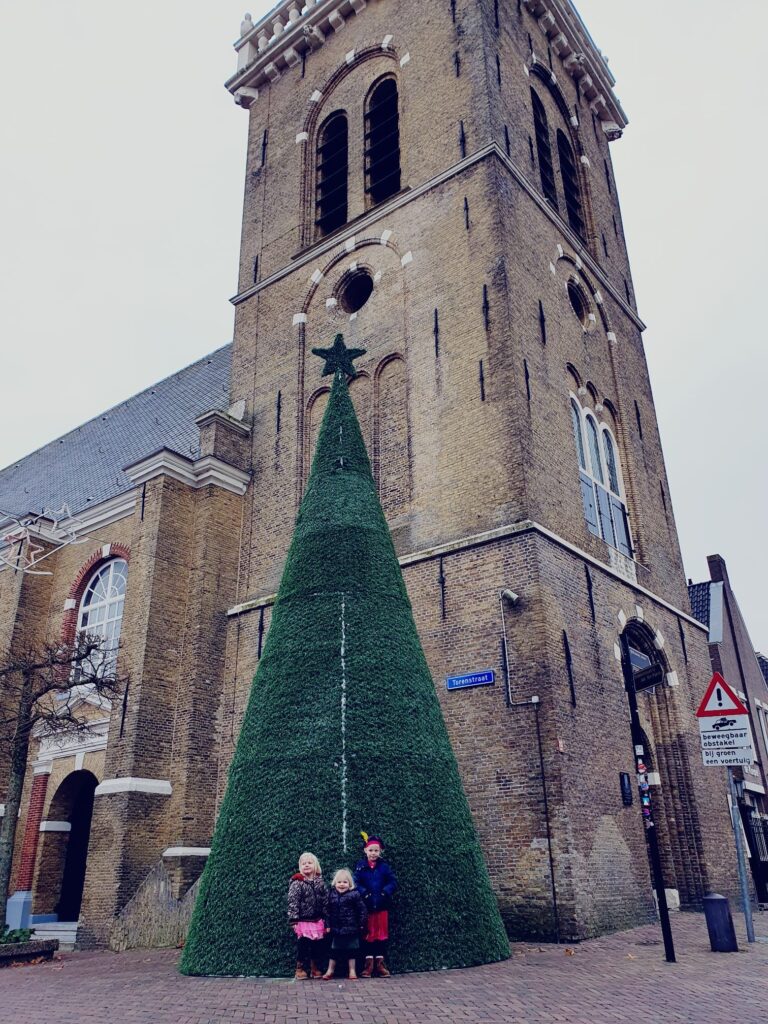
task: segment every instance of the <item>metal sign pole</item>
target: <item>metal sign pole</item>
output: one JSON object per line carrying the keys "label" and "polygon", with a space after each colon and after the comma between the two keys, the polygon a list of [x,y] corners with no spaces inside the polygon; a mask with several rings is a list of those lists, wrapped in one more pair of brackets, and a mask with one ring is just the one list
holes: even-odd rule
{"label": "metal sign pole", "polygon": [[749,943],[755,943],[755,937],[749,888],[742,838],[740,812],[738,804],[738,798],[733,770],[728,768],[729,789],[731,800],[731,818],[735,838],[740,885],[747,937]]}

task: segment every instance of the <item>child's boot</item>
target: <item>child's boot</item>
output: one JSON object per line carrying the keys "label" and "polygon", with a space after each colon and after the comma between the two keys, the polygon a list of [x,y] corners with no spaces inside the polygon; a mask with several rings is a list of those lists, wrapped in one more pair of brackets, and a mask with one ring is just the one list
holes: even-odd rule
{"label": "child's boot", "polygon": [[295,980],[308,980],[309,975],[308,975],[304,965],[301,961],[297,961],[296,966],[294,977]]}
{"label": "child's boot", "polygon": [[322,977],[322,972],[317,966],[314,960],[310,960],[310,977],[313,979],[318,979]]}
{"label": "child's boot", "polygon": [[380,956],[375,958],[375,976],[380,977],[390,977],[391,973],[385,963],[383,956]]}
{"label": "child's boot", "polygon": [[374,956],[366,956],[364,966],[361,972],[360,977],[365,978],[371,978],[373,973],[374,965]]}

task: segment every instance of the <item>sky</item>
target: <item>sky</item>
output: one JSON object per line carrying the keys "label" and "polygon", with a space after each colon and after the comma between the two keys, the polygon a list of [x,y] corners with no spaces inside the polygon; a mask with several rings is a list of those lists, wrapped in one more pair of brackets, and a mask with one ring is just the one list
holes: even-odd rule
{"label": "sky", "polygon": [[[248,0],[135,0],[128,6],[97,0],[0,0],[0,93],[3,98],[3,157],[0,165],[0,467],[18,458],[231,340],[237,274],[247,117],[222,86],[237,66],[233,43]],[[644,337],[686,571],[696,582],[708,578],[706,555],[722,554],[755,645],[768,652],[768,569],[765,387],[768,355],[762,256],[768,225],[766,212],[763,49],[768,27],[767,0],[643,0],[577,0],[578,9],[617,79],[616,91],[631,122],[612,152],[640,315],[648,326]],[[253,3],[247,8],[257,20],[273,3]]]}

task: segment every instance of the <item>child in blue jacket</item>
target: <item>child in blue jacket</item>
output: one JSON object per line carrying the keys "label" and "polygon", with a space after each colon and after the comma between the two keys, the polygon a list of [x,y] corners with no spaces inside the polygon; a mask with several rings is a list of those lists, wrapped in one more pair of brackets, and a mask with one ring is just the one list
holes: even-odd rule
{"label": "child in blue jacket", "polygon": [[365,963],[360,977],[389,977],[390,973],[385,961],[389,931],[389,909],[392,896],[398,887],[397,879],[389,863],[383,859],[383,844],[380,838],[362,833],[364,841],[364,857],[354,867],[354,881],[363,899],[369,916],[365,936]]}

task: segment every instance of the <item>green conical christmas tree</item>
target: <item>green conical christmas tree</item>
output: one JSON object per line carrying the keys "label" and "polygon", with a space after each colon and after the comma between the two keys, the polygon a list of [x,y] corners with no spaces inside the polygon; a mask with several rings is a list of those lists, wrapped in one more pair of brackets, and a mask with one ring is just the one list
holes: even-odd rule
{"label": "green conical christmas tree", "polygon": [[285,915],[287,885],[302,850],[317,853],[328,881],[334,868],[352,865],[361,855],[360,830],[382,836],[400,884],[391,916],[389,963],[394,971],[439,969],[496,961],[509,956],[508,943],[487,874],[434,687],[414,623],[410,603],[373,480],[370,464],[345,381],[357,352],[346,350],[339,335],[332,349],[321,350],[334,381],[275,606],[270,631],[252,689],[181,964],[184,974],[289,976],[295,962],[295,941]]}

